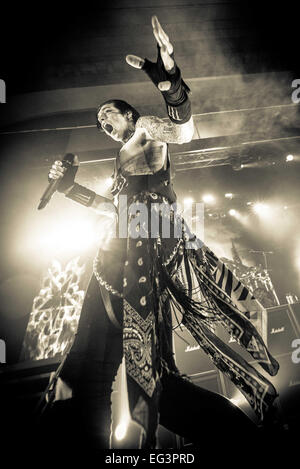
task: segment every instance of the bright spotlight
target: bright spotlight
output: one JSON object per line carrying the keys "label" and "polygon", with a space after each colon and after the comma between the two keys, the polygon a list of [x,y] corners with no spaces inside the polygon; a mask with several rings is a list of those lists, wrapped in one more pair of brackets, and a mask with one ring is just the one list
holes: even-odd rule
{"label": "bright spotlight", "polygon": [[253,205],[253,209],[256,214],[261,216],[265,216],[269,214],[270,212],[270,207],[267,205],[263,203],[257,203]]}
{"label": "bright spotlight", "polygon": [[226,193],[225,196],[225,198],[232,199],[233,197],[233,193]]}
{"label": "bright spotlight", "polygon": [[188,198],[185,198],[183,202],[184,202],[184,206],[192,206],[192,205],[194,201],[194,199],[190,197],[186,197]]}
{"label": "bright spotlight", "polygon": [[63,251],[72,249],[83,250],[93,245],[97,240],[93,223],[88,220],[82,219],[79,221],[73,221],[67,220],[64,222],[57,223],[52,229],[50,229],[39,238],[39,246],[51,250],[59,250]]}
{"label": "bright spotlight", "polygon": [[125,421],[121,421],[117,426],[115,430],[115,436],[118,441],[123,440],[126,435],[128,427],[128,422],[124,420]]}
{"label": "bright spotlight", "polygon": [[208,203],[213,203],[215,200],[214,196],[210,194],[205,194],[202,198],[203,202]]}
{"label": "bright spotlight", "polygon": [[228,213],[230,214],[228,215],[235,216],[237,215],[237,211],[234,209],[230,209]]}
{"label": "bright spotlight", "polygon": [[286,161],[289,162],[294,160],[294,156],[292,154],[288,154],[286,157]]}

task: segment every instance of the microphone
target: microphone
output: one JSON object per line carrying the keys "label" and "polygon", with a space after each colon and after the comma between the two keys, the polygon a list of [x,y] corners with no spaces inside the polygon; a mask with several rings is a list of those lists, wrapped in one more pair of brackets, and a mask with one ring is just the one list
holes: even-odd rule
{"label": "microphone", "polygon": [[[50,181],[40,200],[40,202],[38,206],[38,210],[42,209],[47,205],[51,198],[54,193],[56,192],[57,188],[61,181],[61,178],[57,179],[54,179]],[[63,167],[67,168],[67,167],[72,165],[74,161],[75,155],[71,153],[69,153],[64,156],[65,157],[61,160],[62,162]]]}

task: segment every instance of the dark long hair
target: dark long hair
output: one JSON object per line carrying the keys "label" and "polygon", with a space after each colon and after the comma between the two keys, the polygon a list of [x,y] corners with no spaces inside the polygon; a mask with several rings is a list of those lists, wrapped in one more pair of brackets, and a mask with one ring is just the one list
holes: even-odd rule
{"label": "dark long hair", "polygon": [[99,130],[102,130],[101,124],[98,119],[98,114],[103,105],[110,104],[111,104],[115,106],[123,115],[127,112],[130,111],[132,112],[132,117],[135,124],[140,116],[139,112],[133,107],[125,101],[117,99],[109,99],[98,106],[96,114],[96,118],[97,126]]}

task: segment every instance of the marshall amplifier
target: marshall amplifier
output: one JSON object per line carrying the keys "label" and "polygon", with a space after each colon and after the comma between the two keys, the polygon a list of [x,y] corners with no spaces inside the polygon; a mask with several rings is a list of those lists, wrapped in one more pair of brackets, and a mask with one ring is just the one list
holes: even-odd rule
{"label": "marshall amplifier", "polygon": [[296,303],[289,304],[289,308],[291,313],[291,318],[294,322],[294,324],[298,332],[298,338],[300,338],[300,302]]}
{"label": "marshall amplifier", "polygon": [[300,339],[300,333],[297,327],[296,314],[297,312],[296,305],[287,305],[289,304],[273,307],[267,309],[267,345],[272,355],[279,355],[291,352],[292,348],[292,342],[296,339]]}
{"label": "marshall amplifier", "polygon": [[[193,337],[185,327],[183,326],[177,327],[173,336],[174,340],[174,344],[175,358],[177,366],[182,373],[189,375],[197,374],[216,369],[211,360],[205,352],[203,352],[199,345]],[[235,339],[228,334],[221,325],[217,325],[215,331],[216,335],[231,348],[248,361],[252,359],[252,356],[242,347],[237,343]],[[254,312],[250,314],[250,320],[252,323],[258,330],[264,339],[266,341],[265,326],[266,320],[265,318],[266,312],[264,311],[258,313]]]}
{"label": "marshall amplifier", "polygon": [[182,325],[181,329],[177,329],[173,336],[175,357],[176,364],[180,372],[187,375],[193,375],[205,372],[211,370],[215,369],[215,368],[211,360],[208,356],[200,347],[200,346],[186,328]]}

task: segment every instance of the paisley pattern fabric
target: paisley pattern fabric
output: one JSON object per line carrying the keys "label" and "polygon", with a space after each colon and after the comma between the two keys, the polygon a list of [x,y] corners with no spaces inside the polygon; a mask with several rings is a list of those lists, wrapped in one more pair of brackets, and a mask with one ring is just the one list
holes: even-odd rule
{"label": "paisley pattern fabric", "polygon": [[[268,380],[219,338],[214,331],[214,327],[217,323],[222,325],[271,377],[277,373],[279,366],[276,360],[271,356],[258,332],[248,319],[250,311],[258,311],[262,309],[249,290],[238,281],[231,272],[205,245],[186,229],[183,219],[171,208],[168,200],[160,195],[143,191],[132,199],[138,209],[139,203],[148,209],[149,219],[141,218],[139,210],[129,211],[128,222],[128,237],[123,246],[124,253],[112,250],[109,260],[100,250],[94,265],[94,271],[99,282],[107,287],[111,293],[123,298],[123,347],[126,365],[129,401],[132,418],[142,426],[141,447],[154,447],[155,437],[158,421],[158,403],[160,392],[160,376],[164,367],[179,373],[172,359],[172,344],[169,339],[172,324],[170,304],[175,311],[180,311],[183,323],[204,351],[209,355],[216,367],[229,377],[247,399],[261,421],[277,395],[275,388]],[[153,212],[158,216],[160,228],[154,237],[150,229]],[[170,236],[163,237],[161,226],[166,222],[170,225]],[[112,267],[117,274],[114,280],[110,274]],[[178,237],[178,225],[185,227]],[[183,264],[185,275],[181,275]]]}

